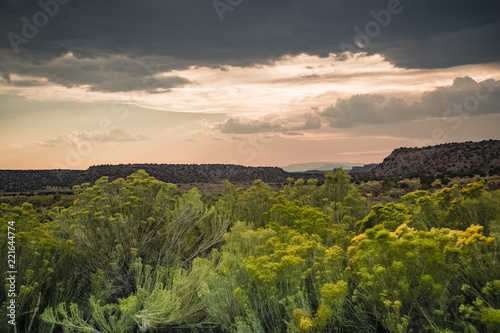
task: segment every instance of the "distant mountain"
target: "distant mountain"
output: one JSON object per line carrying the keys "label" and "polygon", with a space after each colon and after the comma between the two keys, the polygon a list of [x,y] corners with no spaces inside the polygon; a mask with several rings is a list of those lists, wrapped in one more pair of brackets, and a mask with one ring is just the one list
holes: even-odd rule
{"label": "distant mountain", "polygon": [[436,175],[444,174],[451,176],[463,176],[469,174],[498,174],[500,171],[500,140],[489,140],[478,142],[450,143],[420,148],[403,148],[395,149],[384,161],[373,168],[367,175],[371,177],[386,176],[408,176],[426,173]]}
{"label": "distant mountain", "polygon": [[341,168],[345,171],[351,170],[355,166],[362,166],[358,163],[338,162],[312,162],[310,163],[305,163],[293,164],[283,167],[284,170],[288,172],[300,172],[327,171],[331,171],[335,168]]}
{"label": "distant mountain", "polygon": [[104,176],[108,176],[110,181],[126,177],[139,170],[143,169],[150,175],[161,181],[177,184],[204,183],[219,183],[226,179],[234,183],[250,183],[257,179],[270,183],[286,183],[288,177],[309,179],[318,177],[317,175],[307,174],[291,174],[278,167],[248,167],[236,165],[218,164],[205,164],[201,165],[189,164],[124,164],[120,165],[107,165],[93,166],[85,170],[0,170],[0,191],[11,192],[21,192],[41,190],[57,190],[70,189],[75,185],[86,183],[93,183]]}

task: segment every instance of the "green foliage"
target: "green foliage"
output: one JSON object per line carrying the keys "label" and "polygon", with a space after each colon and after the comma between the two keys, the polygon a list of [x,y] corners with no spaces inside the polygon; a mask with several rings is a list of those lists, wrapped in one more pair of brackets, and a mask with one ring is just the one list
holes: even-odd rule
{"label": "green foliage", "polygon": [[[453,187],[434,192],[418,191],[404,195],[399,203],[391,202],[372,206],[350,183],[350,177],[339,168],[326,175],[322,186],[315,179],[291,181],[279,191],[258,180],[247,190],[237,188],[226,180],[226,190],[203,197],[196,188],[181,194],[174,185],[158,181],[142,171],[110,183],[105,176],[94,184],[74,187],[77,194],[74,203],[39,211],[28,203],[21,206],[0,205],[2,233],[7,234],[7,221],[16,221],[17,331],[46,332],[414,332],[498,332],[500,328],[500,191],[486,192],[483,179],[464,188]],[[5,318],[8,285],[0,290],[2,305],[1,315]],[[2,320],[0,331],[8,332],[14,328]],[[7,237],[0,241],[1,253],[7,253]],[[6,278],[4,265],[0,274]]]}
{"label": "green foliage", "polygon": [[340,322],[343,314],[342,307],[344,294],[333,295],[332,286],[341,279],[345,265],[344,250],[337,246],[325,247],[321,242],[321,237],[315,234],[301,233],[296,230],[273,223],[266,228],[253,230],[243,223],[237,223],[226,237],[227,243],[222,250],[222,255],[217,273],[209,283],[209,290],[205,296],[205,303],[209,305],[209,314],[213,321],[221,323],[224,330],[235,331],[242,327],[255,331],[270,332],[280,332],[286,329],[297,330],[304,326],[305,317],[297,317],[298,312],[312,314],[316,313],[317,318],[308,317],[313,327],[324,328],[336,321]]}
{"label": "green foliage", "polygon": [[[118,302],[108,303],[103,296],[107,294],[107,290],[94,290],[95,294],[90,295],[89,306],[86,310],[82,310],[74,303],[69,304],[61,303],[54,309],[48,307],[40,317],[47,323],[60,325],[67,331],[133,332],[139,329],[142,333],[159,328],[165,328],[183,325],[187,327],[194,325],[200,326],[204,321],[203,305],[199,297],[201,290],[205,288],[207,278],[211,273],[212,264],[206,260],[200,259],[195,259],[189,272],[181,268],[171,269],[161,266],[153,267],[143,264],[138,258],[131,267],[130,272],[136,282],[136,291],[127,297],[119,299]],[[107,289],[106,283],[100,284],[102,278],[99,274],[94,277],[95,284]]]}
{"label": "green foliage", "polygon": [[369,228],[373,228],[375,226],[380,224],[384,225],[387,229],[394,230],[400,225],[406,222],[409,218],[408,209],[404,205],[400,204],[389,203],[385,205],[379,204],[373,206],[370,213],[356,224],[357,229],[361,232]]}
{"label": "green foliage", "polygon": [[435,180],[436,179],[434,175],[423,174],[419,176],[419,177],[421,185],[422,188],[427,189],[425,188],[430,188]]}
{"label": "green foliage", "polygon": [[412,226],[424,230],[429,230],[434,227],[444,227],[461,230],[464,230],[471,225],[479,225],[483,226],[487,235],[489,234],[492,226],[500,214],[500,191],[492,192],[487,192],[484,188],[484,180],[479,182],[470,184],[465,188],[460,190],[455,186],[451,188],[445,188],[435,193],[431,193],[424,191],[420,191],[408,194],[402,198],[403,203],[412,213]]}
{"label": "green foliage", "polygon": [[[252,186],[247,191],[237,190],[237,199],[232,210],[233,216],[235,220],[250,222],[256,227],[264,226],[268,221],[268,214],[275,201],[276,195],[273,193],[268,185],[257,179]],[[229,189],[230,192],[235,190],[234,189]],[[232,192],[228,195],[234,195]]]}
{"label": "green foliage", "polygon": [[[1,253],[7,254],[8,246],[7,241],[8,221],[14,221],[15,235],[15,242],[16,292],[16,314],[17,330],[22,331],[28,331],[41,325],[39,315],[44,308],[53,305],[62,300],[76,297],[83,287],[75,268],[78,264],[78,259],[75,255],[74,248],[71,240],[56,237],[58,226],[54,223],[48,222],[43,224],[37,220],[36,213],[31,204],[26,203],[19,207],[11,207],[7,204],[0,204],[1,217],[0,222],[0,229],[3,236],[0,242]],[[6,306],[8,301],[7,295],[8,285],[0,290],[0,298],[2,302],[1,317],[7,318]],[[7,320],[2,320],[0,324],[0,331],[7,332],[13,327],[7,324]],[[7,275],[6,262],[2,266],[1,277],[4,282]]]}
{"label": "green foliage", "polygon": [[315,234],[321,237],[321,238],[325,244],[334,244],[336,241],[343,242],[346,236],[343,225],[337,224],[333,224],[330,217],[321,212],[318,208],[314,208],[310,206],[300,206],[286,200],[281,195],[277,199],[278,203],[273,206],[270,212],[270,222],[289,227],[303,233],[311,235]]}
{"label": "green foliage", "polygon": [[230,223],[229,217],[218,213],[218,207],[206,207],[200,199],[199,192],[195,189],[181,195],[174,185],[162,183],[149,176],[143,171],[129,177],[126,181],[122,179],[108,183],[106,178],[101,179],[92,187],[85,185],[76,188],[78,195],[75,205],[62,211],[54,220],[61,226],[61,235],[72,240],[77,255],[84,259],[80,269],[89,276],[98,270],[103,270],[113,283],[119,285],[110,297],[115,298],[123,297],[133,291],[134,281],[126,272],[136,258],[141,258],[145,264],[171,266],[186,266],[194,257],[207,255],[211,249],[222,242],[222,237]]}
{"label": "green foliage", "polygon": [[[349,248],[351,269],[356,287],[353,293],[355,301],[360,303],[356,306],[356,311],[374,313],[374,320],[391,332],[398,332],[412,326],[426,327],[430,330],[443,330],[447,328],[462,330],[470,324],[459,314],[466,298],[459,296],[458,288],[465,283],[480,286],[498,276],[498,258],[496,246],[492,237],[487,237],[482,234],[483,228],[479,226],[472,226],[464,231],[453,230],[444,228],[427,231],[419,231],[403,223],[392,233],[382,225],[378,225],[353,239],[354,245]],[[491,304],[499,305],[497,300]]]}

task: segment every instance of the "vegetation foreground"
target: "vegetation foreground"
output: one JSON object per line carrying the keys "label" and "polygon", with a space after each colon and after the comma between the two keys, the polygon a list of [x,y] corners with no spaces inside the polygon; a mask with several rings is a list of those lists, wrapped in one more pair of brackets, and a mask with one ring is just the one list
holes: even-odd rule
{"label": "vegetation foreground", "polygon": [[[352,186],[346,173],[336,168],[320,187],[315,179],[300,180],[275,191],[259,180],[247,190],[237,189],[227,181],[225,190],[218,198],[203,200],[196,188],[181,194],[175,185],[160,182],[142,171],[110,183],[105,176],[93,186],[86,184],[76,186],[77,198],[68,208],[54,206],[42,219],[30,203],[16,206],[1,203],[1,253],[8,253],[7,221],[16,221],[16,265],[18,273],[16,296],[16,327],[7,323],[7,284],[0,292],[2,302],[0,332],[210,332],[500,332],[500,190],[490,192],[483,189],[484,180],[460,189],[456,186],[435,192],[416,191],[402,197],[401,202],[372,205]],[[2,264],[2,277],[8,276]]]}

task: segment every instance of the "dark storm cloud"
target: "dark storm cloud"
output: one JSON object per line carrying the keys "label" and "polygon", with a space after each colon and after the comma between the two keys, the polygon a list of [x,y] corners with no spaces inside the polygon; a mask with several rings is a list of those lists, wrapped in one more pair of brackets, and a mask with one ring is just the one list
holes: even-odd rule
{"label": "dark storm cloud", "polygon": [[[68,86],[90,84],[94,90],[113,91],[133,90],[136,85],[126,82],[136,76],[144,77],[144,64],[99,63],[99,59],[114,59],[117,55],[136,60],[148,57],[161,64],[165,70],[186,68],[191,65],[205,65],[215,67],[230,65],[250,66],[275,60],[284,55],[304,53],[325,56],[329,53],[348,49],[383,54],[398,66],[418,68],[430,68],[499,61],[500,43],[496,42],[500,31],[500,19],[497,2],[492,0],[464,1],[400,0],[369,0],[347,1],[306,0],[244,1],[233,10],[224,13],[224,22],[220,21],[211,1],[203,0],[138,1],[124,0],[117,1],[72,0],[58,8],[56,13],[48,21],[27,43],[19,45],[19,52],[15,54],[7,35],[10,31],[22,37],[23,17],[32,23],[34,15],[42,10],[37,1],[19,1],[3,2],[0,6],[0,29],[2,36],[0,43],[1,74],[36,74],[50,76],[49,80]],[[57,73],[45,66],[51,60],[70,51],[79,59],[85,58],[97,63],[85,66],[103,66],[101,74],[80,64],[70,64]],[[186,82],[174,77],[159,88],[165,89]],[[8,55],[17,56],[18,66],[11,66],[16,61]],[[55,0],[41,1],[53,4]],[[71,75],[63,73],[74,69]]]}
{"label": "dark storm cloud", "polygon": [[89,91],[124,92],[142,90],[154,92],[159,89],[164,91],[174,87],[186,85],[191,82],[185,78],[173,76],[161,76],[162,66],[152,66],[148,64],[148,59],[131,59],[117,55],[89,59],[77,58],[70,55],[50,60],[31,63],[24,58],[20,59],[4,52],[4,61],[0,66],[1,73],[6,82],[14,86],[38,86],[42,84],[35,80],[12,81],[11,73],[28,76],[42,77],[53,83],[68,87],[88,86]]}
{"label": "dark storm cloud", "polygon": [[403,99],[394,97],[388,98],[381,95],[366,94],[353,96],[347,99],[341,99],[320,113],[323,118],[328,121],[329,125],[336,128],[346,128],[361,125],[397,123],[408,121],[442,117],[448,118],[450,122],[459,121],[459,118],[476,116],[496,113],[500,113],[500,81],[488,80],[479,83],[468,77],[455,78],[453,85],[444,87],[439,87],[432,91],[424,92],[418,102],[408,102]]}
{"label": "dark storm cloud", "polygon": [[41,86],[45,85],[41,82],[37,80],[18,80],[20,81],[15,81],[11,83],[13,85],[19,87],[34,87]]}

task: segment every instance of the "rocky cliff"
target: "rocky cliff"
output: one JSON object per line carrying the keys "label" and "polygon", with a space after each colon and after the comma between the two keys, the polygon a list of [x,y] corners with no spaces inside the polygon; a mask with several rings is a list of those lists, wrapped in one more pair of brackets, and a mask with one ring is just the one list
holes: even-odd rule
{"label": "rocky cliff", "polygon": [[441,174],[456,175],[465,175],[469,173],[482,174],[497,174],[500,170],[500,140],[490,140],[478,142],[450,143],[420,148],[402,148],[396,149],[378,165],[367,174],[372,177],[383,176],[406,176],[422,174],[430,174],[437,175]]}

